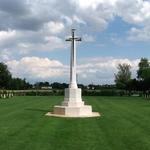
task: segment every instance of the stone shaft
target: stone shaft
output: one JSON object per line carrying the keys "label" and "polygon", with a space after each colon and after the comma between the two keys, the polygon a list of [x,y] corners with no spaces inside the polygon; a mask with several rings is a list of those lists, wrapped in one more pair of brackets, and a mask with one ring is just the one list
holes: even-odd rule
{"label": "stone shaft", "polygon": [[79,88],[77,86],[76,75],[77,77],[76,70],[76,41],[81,41],[81,38],[77,37],[75,37],[75,29],[72,29],[72,34],[70,38],[68,39],[66,39],[66,41],[70,41],[71,43],[71,49],[70,64],[70,81],[69,88],[75,89]]}
{"label": "stone shaft", "polygon": [[70,83],[69,87],[74,89],[75,88],[76,89],[77,88],[76,73],[76,42],[74,34],[74,30],[72,30],[72,34],[71,49],[71,55],[70,59],[71,57],[70,64]]}

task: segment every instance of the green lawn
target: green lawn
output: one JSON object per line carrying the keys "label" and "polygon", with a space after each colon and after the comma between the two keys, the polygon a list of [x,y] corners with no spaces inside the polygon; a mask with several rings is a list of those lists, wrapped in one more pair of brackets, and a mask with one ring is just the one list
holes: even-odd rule
{"label": "green lawn", "polygon": [[0,150],[150,150],[150,102],[142,98],[132,97],[84,97],[87,104],[92,104],[94,111],[98,111],[102,114],[100,118],[86,118],[82,119],[76,118],[62,118],[48,117],[44,114],[51,110],[52,110],[53,105],[58,104],[63,100],[63,97],[57,97],[14,97],[11,99],[4,100],[0,99]]}

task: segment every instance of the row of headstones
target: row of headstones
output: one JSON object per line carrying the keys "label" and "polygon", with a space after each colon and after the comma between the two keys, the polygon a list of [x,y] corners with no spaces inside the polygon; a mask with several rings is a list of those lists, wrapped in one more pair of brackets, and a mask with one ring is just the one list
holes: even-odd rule
{"label": "row of headstones", "polygon": [[14,96],[15,95],[11,92],[6,92],[8,93],[1,92],[0,94],[0,98],[3,99],[10,98]]}

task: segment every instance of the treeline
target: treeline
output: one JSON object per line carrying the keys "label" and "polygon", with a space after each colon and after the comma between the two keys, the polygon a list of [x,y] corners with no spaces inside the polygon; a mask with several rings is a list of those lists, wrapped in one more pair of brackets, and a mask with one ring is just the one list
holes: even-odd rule
{"label": "treeline", "polygon": [[25,79],[17,78],[13,78],[11,74],[8,69],[7,65],[1,62],[0,65],[0,89],[3,90],[18,90],[23,89],[21,90],[30,89],[32,88],[32,84],[28,83]]}
{"label": "treeline", "polygon": [[[69,85],[65,83],[53,82],[55,83],[43,82],[38,82],[34,84],[33,87],[35,89],[45,89],[47,87],[49,89],[61,89],[59,90],[63,89],[68,88]],[[116,86],[114,85],[107,85],[109,84],[103,85],[98,85],[90,84],[88,85],[78,84],[78,87],[84,90],[97,90],[112,89],[116,89]]]}
{"label": "treeline", "polygon": [[115,74],[115,80],[117,89],[120,89],[125,90],[130,92],[139,91],[139,92],[142,91],[143,93],[147,93],[150,94],[150,63],[147,58],[141,58],[141,59],[138,65],[137,76],[136,78],[131,78],[131,66],[128,64],[119,64],[118,67],[118,72],[119,73]]}

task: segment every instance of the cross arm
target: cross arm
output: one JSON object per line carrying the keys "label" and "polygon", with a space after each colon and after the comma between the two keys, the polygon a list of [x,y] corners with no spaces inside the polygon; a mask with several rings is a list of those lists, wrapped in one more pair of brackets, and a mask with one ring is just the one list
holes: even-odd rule
{"label": "cross arm", "polygon": [[69,38],[64,41],[72,41],[72,38]]}
{"label": "cross arm", "polygon": [[76,41],[80,41],[83,40],[79,37],[76,37],[75,39]]}
{"label": "cross arm", "polygon": [[66,41],[79,41],[83,40],[79,37],[71,37],[65,40]]}

